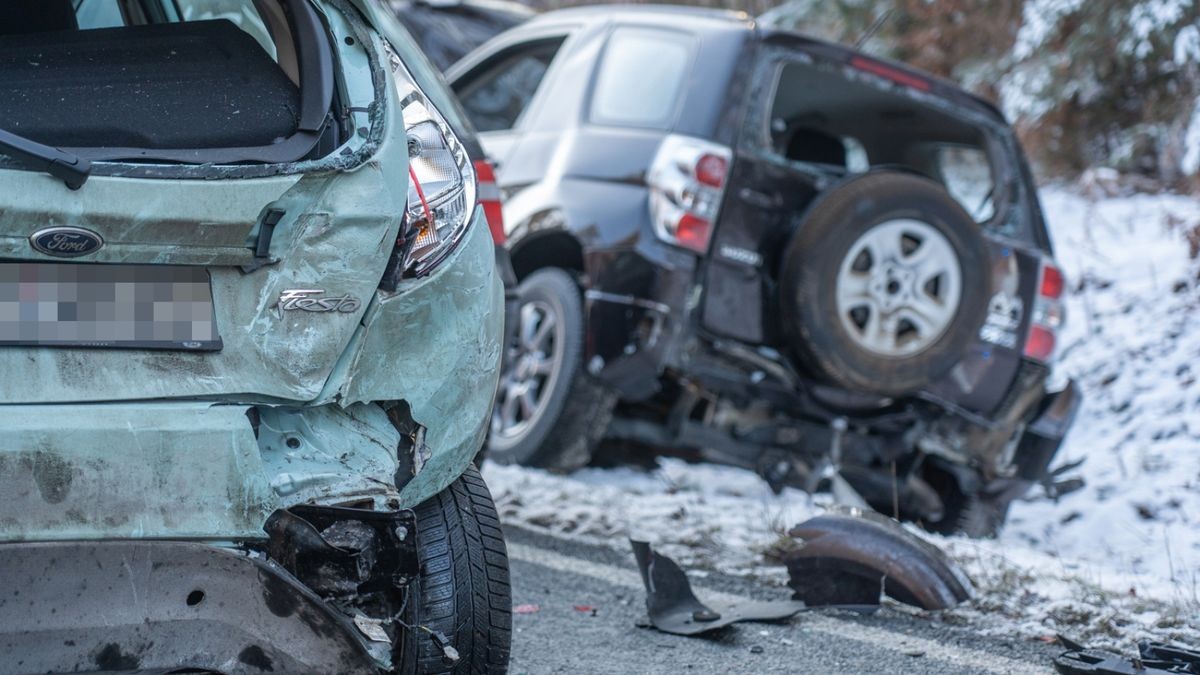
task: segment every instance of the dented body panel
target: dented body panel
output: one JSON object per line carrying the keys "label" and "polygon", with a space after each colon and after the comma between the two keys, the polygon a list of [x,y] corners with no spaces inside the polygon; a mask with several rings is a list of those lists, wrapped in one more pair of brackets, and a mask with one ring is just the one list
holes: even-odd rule
{"label": "dented body panel", "polygon": [[[89,228],[104,238],[106,247],[79,262],[205,265],[211,274],[217,325],[226,348],[216,354],[23,347],[0,350],[0,370],[8,375],[0,384],[0,403],[76,402],[194,397],[266,397],[304,403],[319,395],[335,363],[351,339],[369,299],[375,293],[400,226],[405,194],[392,186],[406,184],[406,147],[402,139],[383,143],[374,159],[355,171],[230,181],[94,177],[85,190],[70,191],[49,176],[18,171],[0,171],[0,178],[16,177],[25,194],[5,190],[0,215],[0,242],[10,247],[46,223]],[[277,301],[287,289],[321,289],[327,296],[349,296],[360,300],[358,313],[280,312]],[[269,250],[273,263],[246,274],[241,267],[253,263],[252,250],[262,214],[273,209],[285,214],[275,226]],[[27,260],[57,260],[26,245],[17,257]],[[398,111],[391,108],[386,124],[401,124]]]}
{"label": "dented body panel", "polygon": [[[0,355],[0,576],[20,587],[21,599],[0,598],[0,671],[129,671],[186,667],[224,672],[376,672],[404,656],[409,586],[421,574],[416,547],[449,546],[449,541],[417,540],[413,510],[464,474],[483,444],[499,372],[505,303],[486,217],[467,188],[434,267],[410,265],[419,226],[407,217],[412,154],[399,86],[417,86],[433,106],[457,115],[444,85],[383,8],[364,0],[311,0],[329,34],[336,95],[326,118],[339,146],[295,163],[234,165],[96,162],[85,186],[73,191],[51,176],[0,161],[0,257],[35,273],[78,265],[186,266],[187,279],[209,278],[212,299],[189,294],[184,312],[201,305],[205,316],[177,317],[174,288],[160,310],[158,288],[116,281],[102,288],[136,297],[127,316],[101,316],[101,305],[121,306],[112,296],[86,298],[93,323],[144,321],[143,308],[153,309],[152,328],[215,318],[219,341],[176,340],[156,351],[132,343],[70,341],[67,347],[2,346]],[[33,246],[33,233],[52,227],[80,228],[91,248],[68,260]],[[40,278],[34,319],[26,317],[25,276],[6,284],[20,287],[21,321],[60,322],[62,302],[84,307],[86,299],[52,296],[50,319],[42,319]]]}
{"label": "dented body panel", "polygon": [[[266,538],[263,525],[274,510],[298,504],[369,500],[382,508],[411,508],[442,490],[460,475],[481,447],[498,374],[503,299],[486,228],[477,226],[440,272],[372,303],[339,364],[324,405],[257,405],[191,402],[0,405],[0,493],[11,496],[0,505],[0,541],[126,538],[174,538],[224,541]],[[413,419],[425,429],[422,447],[429,456],[414,476],[410,459],[400,456],[401,434],[376,401],[410,400]],[[178,362],[153,378],[212,384],[249,382],[248,377],[189,378]],[[5,349],[0,352],[33,351],[67,357],[72,351]],[[203,359],[210,355],[161,353],[160,357]],[[116,377],[107,380],[110,393],[127,380]],[[98,387],[105,382],[92,371],[89,382]],[[310,319],[343,319],[313,314]],[[6,387],[18,383],[6,376]],[[123,352],[93,352],[120,356]]]}
{"label": "dented body panel", "polygon": [[275,505],[258,447],[243,408],[183,403],[150,405],[124,404],[85,406],[0,406],[0,493],[5,495],[0,521],[0,541],[178,537],[188,539],[233,539],[262,537],[261,526]]}
{"label": "dented body panel", "polygon": [[[162,168],[101,164],[84,189],[73,191],[44,173],[0,168],[0,255],[11,260],[61,262],[29,246],[28,235],[46,225],[84,227],[104,237],[105,247],[75,262],[204,266],[211,275],[217,326],[225,347],[213,353],[127,349],[0,347],[0,452],[2,493],[19,496],[0,505],[0,541],[123,538],[176,538],[231,542],[266,537],[262,528],[271,511],[297,504],[368,500],[380,508],[408,508],[437,493],[466,470],[482,443],[499,368],[504,298],[484,215],[477,207],[461,243],[431,276],[404,280],[394,293],[378,289],[407,207],[408,147],[382,40],[399,39],[394,18],[367,3],[332,1],[322,6],[334,37],[354,35],[356,40],[337,40],[342,92],[360,129],[329,161],[300,163],[252,178],[238,177],[238,167],[183,167],[172,177]],[[410,407],[428,457],[418,463],[403,454],[400,433],[384,411],[401,400]],[[351,311],[316,312],[282,308],[279,297],[291,289],[320,289],[319,298],[352,297]],[[266,213],[283,212],[274,226],[266,261],[254,254]]]}
{"label": "dented body panel", "polygon": [[457,478],[482,447],[499,376],[504,301],[502,284],[496,271],[492,242],[482,220],[482,211],[477,211],[475,226],[458,250],[455,265],[446,265],[429,278],[402,285],[395,294],[380,293],[370,307],[326,394],[345,403],[385,400],[405,400],[411,408],[413,419],[425,428],[424,442],[432,451],[429,459],[403,491],[400,502],[411,507],[437,494]]}

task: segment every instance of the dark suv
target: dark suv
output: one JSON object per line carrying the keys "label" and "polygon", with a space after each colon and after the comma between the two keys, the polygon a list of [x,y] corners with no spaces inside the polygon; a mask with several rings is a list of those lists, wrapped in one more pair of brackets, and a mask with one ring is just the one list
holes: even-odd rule
{"label": "dark suv", "polygon": [[988,535],[1002,524],[1010,502],[1049,477],[1048,468],[1080,402],[1074,385],[1050,394],[1046,386],[1061,311],[1062,276],[1055,266],[1034,183],[1014,133],[995,107],[944,81],[840,46],[759,26],[742,14],[661,7],[595,7],[547,13],[488,42],[453,68],[448,76],[498,170],[512,257],[521,286],[520,322],[496,406],[489,451],[495,460],[562,469],[581,466],[606,436],[757,470],[773,485],[823,489],[939,530]]}

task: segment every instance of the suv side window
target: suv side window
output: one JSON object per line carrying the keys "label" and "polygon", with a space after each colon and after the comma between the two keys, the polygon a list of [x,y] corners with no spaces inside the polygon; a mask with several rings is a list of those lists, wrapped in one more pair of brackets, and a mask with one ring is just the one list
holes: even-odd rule
{"label": "suv side window", "polygon": [[690,69],[695,41],[685,34],[649,29],[626,27],[618,28],[611,34],[599,67],[592,96],[589,117],[593,123],[668,129],[674,121],[683,84]]}
{"label": "suv side window", "polygon": [[564,39],[558,38],[521,45],[514,49],[503,52],[481,67],[457,93],[469,119],[479,132],[500,131],[512,129],[532,99]]}

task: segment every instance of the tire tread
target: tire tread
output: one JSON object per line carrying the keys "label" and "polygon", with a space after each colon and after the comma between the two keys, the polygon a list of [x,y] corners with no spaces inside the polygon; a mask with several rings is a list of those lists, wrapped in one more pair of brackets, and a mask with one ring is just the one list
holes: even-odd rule
{"label": "tire tread", "polygon": [[445,634],[459,652],[460,660],[453,668],[444,664],[441,651],[423,630],[415,634],[413,672],[425,675],[452,673],[458,675],[507,672],[511,642],[511,590],[507,553],[496,509],[489,491],[477,469],[473,466],[444,491],[416,508],[418,553],[421,571],[413,597],[417,624]]}

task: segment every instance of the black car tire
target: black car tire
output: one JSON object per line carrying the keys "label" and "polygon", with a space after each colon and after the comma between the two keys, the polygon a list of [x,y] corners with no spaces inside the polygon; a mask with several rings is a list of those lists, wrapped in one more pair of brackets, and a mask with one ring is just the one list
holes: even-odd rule
{"label": "black car tire", "polygon": [[[783,328],[803,364],[831,383],[854,391],[889,396],[912,392],[936,383],[959,361],[976,338],[986,316],[991,289],[989,248],[980,228],[940,184],[919,176],[889,170],[858,175],[832,188],[807,211],[791,239],[782,259],[780,294]],[[871,352],[853,339],[839,314],[836,283],[853,248],[874,228],[898,221],[914,222],[939,234],[938,239],[950,246],[957,260],[961,283],[958,305],[943,331],[920,351],[900,357]]]}
{"label": "black car tire", "polygon": [[552,309],[561,325],[562,353],[556,364],[557,372],[553,387],[542,395],[546,397],[543,409],[520,438],[513,443],[501,444],[491,437],[485,457],[502,464],[517,464],[560,471],[569,471],[587,466],[611,419],[617,396],[587,374],[583,365],[585,330],[580,290],[573,277],[566,271],[555,268],[545,268],[533,272],[522,281],[518,289],[519,303],[541,302]]}
{"label": "black car tire", "polygon": [[[472,466],[446,490],[415,508],[420,576],[411,584],[404,619],[411,629],[406,632],[402,663],[398,673],[427,675],[432,674],[505,673],[508,667],[511,642],[511,595],[508,558],[499,520],[490,492],[477,469]],[[458,660],[452,663],[434,635],[443,636],[458,654]]]}

